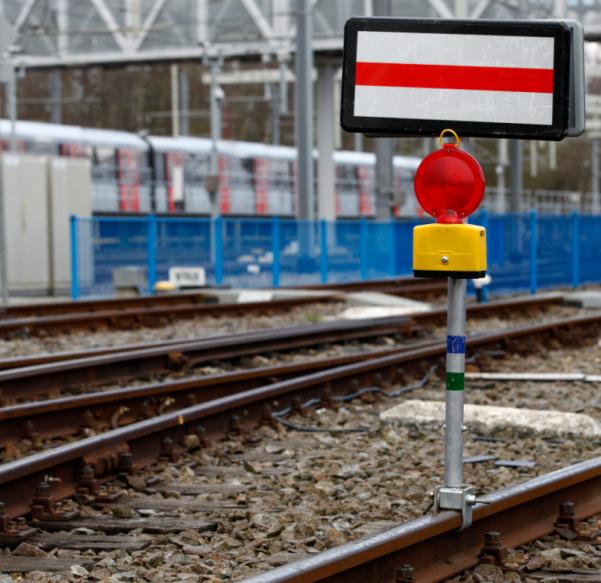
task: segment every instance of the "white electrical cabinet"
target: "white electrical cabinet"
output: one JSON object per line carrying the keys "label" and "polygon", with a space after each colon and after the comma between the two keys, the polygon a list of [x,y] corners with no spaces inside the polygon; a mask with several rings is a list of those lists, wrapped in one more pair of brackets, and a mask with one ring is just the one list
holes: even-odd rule
{"label": "white electrical cabinet", "polygon": [[[63,294],[68,293],[70,286],[71,265],[70,260],[70,215],[74,214],[80,217],[90,216],[91,210],[91,167],[89,159],[48,158],[49,187],[48,192],[49,249],[50,263],[49,286],[53,294]],[[91,261],[84,261],[85,266],[91,267]],[[79,254],[85,253],[83,248]],[[80,272],[82,266],[80,261]]]}
{"label": "white electrical cabinet", "polygon": [[20,154],[5,154],[0,157],[0,177],[4,199],[5,214],[4,222],[9,289],[12,294],[39,295],[67,293],[70,287],[70,234],[69,215],[89,216],[91,207],[90,164],[88,160],[58,158]]}

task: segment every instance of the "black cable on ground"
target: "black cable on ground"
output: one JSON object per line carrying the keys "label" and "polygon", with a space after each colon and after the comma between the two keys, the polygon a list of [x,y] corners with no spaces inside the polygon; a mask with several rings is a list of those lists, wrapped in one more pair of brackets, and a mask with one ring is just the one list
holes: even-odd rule
{"label": "black cable on ground", "polygon": [[[433,365],[423,377],[415,383],[392,391],[387,391],[379,387],[367,387],[360,389],[353,393],[347,395],[334,397],[334,400],[340,402],[347,402],[366,394],[380,394],[389,398],[395,398],[424,387],[430,380],[439,367],[439,365]],[[292,407],[287,407],[279,411],[272,413],[272,417],[286,428],[302,432],[317,433],[365,433],[369,431],[370,427],[348,428],[325,428],[298,425],[284,419],[293,409]],[[478,357],[483,355],[490,356],[496,356],[504,354],[504,351],[481,351],[476,353],[464,362],[469,363],[474,362]],[[312,398],[301,405],[301,409],[307,409],[319,405],[322,401],[318,398]]]}

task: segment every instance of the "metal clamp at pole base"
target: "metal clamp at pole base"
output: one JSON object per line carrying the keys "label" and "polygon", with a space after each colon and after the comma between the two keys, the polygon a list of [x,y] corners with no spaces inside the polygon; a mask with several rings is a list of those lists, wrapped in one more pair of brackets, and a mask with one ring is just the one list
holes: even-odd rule
{"label": "metal clamp at pole base", "polygon": [[464,530],[470,526],[472,522],[472,510],[474,505],[478,502],[475,493],[475,487],[471,486],[466,486],[457,488],[442,486],[437,486],[434,492],[434,506],[437,513],[443,510],[455,510],[461,512],[462,518],[462,524],[460,530]]}

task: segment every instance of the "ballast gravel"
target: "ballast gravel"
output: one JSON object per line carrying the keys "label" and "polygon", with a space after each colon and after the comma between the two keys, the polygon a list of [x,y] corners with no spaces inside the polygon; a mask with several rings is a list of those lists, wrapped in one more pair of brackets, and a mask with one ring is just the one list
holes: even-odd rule
{"label": "ballast gravel", "polygon": [[161,326],[139,327],[129,330],[113,330],[109,329],[96,331],[77,330],[72,332],[38,337],[25,335],[8,339],[0,339],[0,358],[14,357],[35,354],[82,350],[100,347],[179,339],[189,339],[221,334],[236,333],[264,328],[280,328],[286,326],[317,323],[330,318],[334,318],[347,307],[344,303],[322,303],[293,307],[288,310],[265,315],[231,316],[206,316],[181,319]]}
{"label": "ballast gravel", "polygon": [[[151,545],[142,551],[84,552],[85,556],[94,560],[86,580],[115,583],[121,581],[199,581],[206,582],[239,581],[248,576],[423,515],[432,503],[428,492],[442,481],[442,430],[417,426],[393,428],[380,424],[378,416],[383,409],[403,400],[379,397],[371,403],[357,400],[343,404],[338,410],[320,409],[286,419],[310,431],[293,431],[282,427],[263,427],[247,438],[233,437],[186,456],[179,464],[143,472],[162,478],[156,493],[148,493],[144,512],[138,504],[127,504],[143,494],[132,490],[109,513],[119,517],[141,516],[195,518],[217,521],[215,533],[186,531],[173,535],[153,535]],[[465,482],[475,485],[479,493],[486,493],[565,466],[567,461],[574,462],[601,455],[601,441],[588,439],[543,437],[508,430],[488,435],[466,434],[465,456],[486,455],[509,461],[535,461],[534,467],[498,467],[493,460],[465,465]],[[39,572],[14,576],[16,581],[81,581],[79,574],[53,574]],[[443,398],[442,379],[433,378],[427,388],[408,394],[406,399],[427,390]],[[211,486],[206,493],[191,496],[180,493],[182,485]],[[184,504],[184,508],[153,510],[152,501],[163,504],[173,499]],[[366,429],[361,433],[313,432],[314,429]],[[74,551],[54,550],[49,556],[66,557],[78,554]],[[559,351],[551,357],[560,359]]]}
{"label": "ballast gravel", "polygon": [[[151,544],[142,551],[84,551],[83,556],[94,561],[91,566],[58,574],[40,572],[10,574],[14,581],[40,582],[91,581],[114,583],[125,581],[196,581],[207,582],[238,581],[274,567],[423,515],[431,505],[430,491],[441,483],[443,452],[441,428],[413,426],[391,428],[379,422],[380,411],[407,398],[443,399],[443,379],[434,376],[425,387],[398,399],[378,397],[344,403],[338,410],[320,409],[286,419],[307,431],[297,431],[282,426],[261,428],[248,437],[234,436],[185,455],[177,465],[162,466],[142,472],[142,476],[157,476],[162,480],[153,491],[140,492],[128,487],[125,497],[105,513],[114,516],[215,520],[217,526],[214,532],[183,531],[176,534],[151,535]],[[567,436],[559,438],[508,429],[488,434],[466,433],[465,456],[485,456],[515,462],[535,462],[511,467],[496,465],[494,459],[465,465],[465,482],[476,486],[479,494],[489,492],[601,454],[601,441]],[[498,404],[577,412],[583,410],[601,420],[601,406],[593,405],[595,386],[573,383],[559,391],[556,385],[484,383],[478,388],[471,381],[466,388],[467,402]],[[469,366],[482,371],[526,370],[601,373],[601,347],[586,346],[568,350],[558,350],[531,356],[516,355],[484,356]],[[82,552],[57,549],[48,552],[49,557],[74,557]],[[476,572],[465,581],[506,581]],[[180,493],[183,485],[206,488],[204,493],[192,495]],[[180,508],[164,509],[168,500],[181,502]],[[145,509],[133,501],[142,495],[147,497]],[[516,325],[518,319],[499,321],[506,326]],[[491,330],[491,325],[483,321],[482,330]],[[335,432],[351,429],[361,432]],[[142,536],[134,530],[131,537]]]}

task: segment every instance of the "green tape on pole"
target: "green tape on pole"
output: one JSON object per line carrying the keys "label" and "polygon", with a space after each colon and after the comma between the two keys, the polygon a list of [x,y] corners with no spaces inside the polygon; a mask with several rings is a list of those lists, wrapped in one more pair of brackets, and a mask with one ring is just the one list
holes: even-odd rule
{"label": "green tape on pole", "polygon": [[464,391],[464,373],[446,372],[446,390],[453,391]]}

